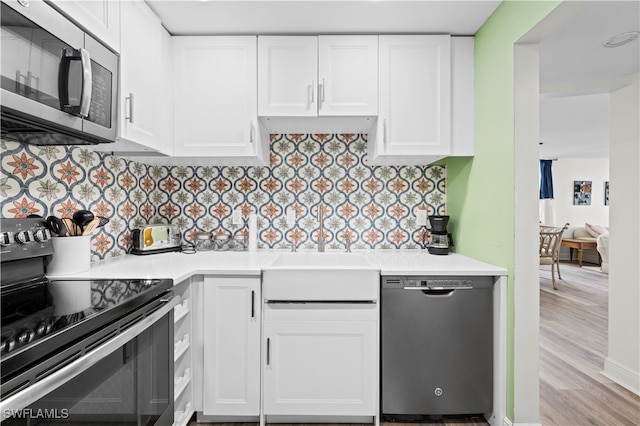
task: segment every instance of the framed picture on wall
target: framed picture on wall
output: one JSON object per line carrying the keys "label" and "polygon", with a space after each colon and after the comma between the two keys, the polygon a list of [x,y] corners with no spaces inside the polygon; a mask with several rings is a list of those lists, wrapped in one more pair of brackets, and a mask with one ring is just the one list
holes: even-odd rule
{"label": "framed picture on wall", "polygon": [[607,206],[609,205],[609,181],[607,181],[605,182],[604,195],[604,205]]}
{"label": "framed picture on wall", "polygon": [[573,205],[591,205],[592,181],[574,181],[574,185]]}

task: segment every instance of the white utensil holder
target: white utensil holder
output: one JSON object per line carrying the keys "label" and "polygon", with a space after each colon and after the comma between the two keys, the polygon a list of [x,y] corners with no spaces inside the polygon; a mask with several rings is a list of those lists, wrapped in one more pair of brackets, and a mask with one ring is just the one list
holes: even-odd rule
{"label": "white utensil holder", "polygon": [[84,236],[54,237],[51,240],[54,248],[54,252],[47,266],[46,273],[50,276],[60,276],[89,271],[90,267],[91,251],[90,242],[91,244],[91,234]]}

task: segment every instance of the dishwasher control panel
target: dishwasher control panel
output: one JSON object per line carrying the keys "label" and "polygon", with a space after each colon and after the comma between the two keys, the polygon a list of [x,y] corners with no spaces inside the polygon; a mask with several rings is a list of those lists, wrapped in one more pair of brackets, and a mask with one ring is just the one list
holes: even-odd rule
{"label": "dishwasher control panel", "polygon": [[444,279],[434,278],[432,279],[409,279],[405,280],[403,287],[417,287],[435,290],[444,289],[449,289],[472,288],[472,283],[470,280],[456,279]]}
{"label": "dishwasher control panel", "polygon": [[440,290],[463,289],[470,289],[474,288],[474,282],[478,281],[478,277],[472,277],[462,276],[458,277],[446,276],[388,276],[382,278],[382,287],[388,289],[419,289]]}

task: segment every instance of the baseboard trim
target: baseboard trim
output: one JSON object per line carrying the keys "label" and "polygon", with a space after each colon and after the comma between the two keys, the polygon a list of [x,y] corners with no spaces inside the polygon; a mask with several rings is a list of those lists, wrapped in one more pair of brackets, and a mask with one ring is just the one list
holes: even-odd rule
{"label": "baseboard trim", "polygon": [[503,422],[504,426],[542,426],[541,423],[526,423],[512,422],[509,418],[505,417]]}
{"label": "baseboard trim", "polygon": [[607,357],[605,360],[604,371],[601,371],[601,374],[635,394],[640,396],[640,374],[636,371],[632,371]]}

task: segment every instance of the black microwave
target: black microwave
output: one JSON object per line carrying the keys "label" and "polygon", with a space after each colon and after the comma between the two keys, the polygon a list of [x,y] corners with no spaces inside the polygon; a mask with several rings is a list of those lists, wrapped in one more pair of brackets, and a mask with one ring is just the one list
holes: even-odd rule
{"label": "black microwave", "polygon": [[1,0],[1,55],[2,137],[20,142],[41,145],[93,144],[114,142],[117,134],[116,117],[117,112],[118,56],[42,0]]}

